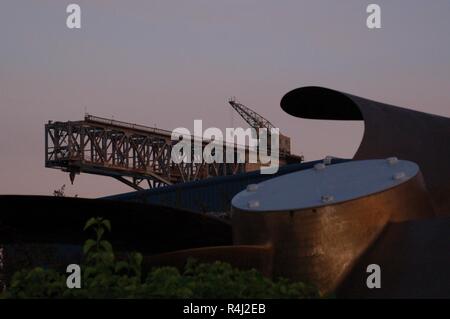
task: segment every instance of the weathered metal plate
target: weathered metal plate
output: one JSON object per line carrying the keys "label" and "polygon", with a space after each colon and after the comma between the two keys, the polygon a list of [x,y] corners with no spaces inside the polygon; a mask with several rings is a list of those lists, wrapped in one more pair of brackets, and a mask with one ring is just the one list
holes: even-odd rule
{"label": "weathered metal plate", "polygon": [[298,210],[313,207],[318,207],[342,202],[381,192],[405,182],[418,174],[419,168],[415,163],[392,158],[385,160],[371,160],[350,162],[332,165],[317,164],[314,168],[280,176],[249,187],[235,196],[232,201],[232,205],[240,210],[261,211],[277,211]]}

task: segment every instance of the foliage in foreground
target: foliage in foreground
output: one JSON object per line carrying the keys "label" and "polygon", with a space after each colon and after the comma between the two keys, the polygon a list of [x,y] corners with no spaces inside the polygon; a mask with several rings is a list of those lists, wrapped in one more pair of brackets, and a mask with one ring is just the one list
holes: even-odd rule
{"label": "foliage in foreground", "polygon": [[35,268],[31,270],[22,270],[15,273],[7,290],[1,297],[6,298],[314,298],[319,296],[315,288],[302,282],[292,283],[285,279],[273,281],[265,277],[256,270],[239,270],[224,262],[200,263],[190,259],[182,272],[173,267],[161,267],[152,269],[147,275],[143,277],[141,265],[143,258],[141,254],[134,252],[129,254],[126,260],[120,260],[116,258],[110,243],[103,239],[104,232],[111,231],[111,225],[109,221],[101,218],[92,218],[86,224],[85,229],[92,229],[95,235],[94,239],[87,240],[83,246],[84,260],[81,269],[82,284],[80,289],[69,289],[66,284],[67,274],[53,269]]}

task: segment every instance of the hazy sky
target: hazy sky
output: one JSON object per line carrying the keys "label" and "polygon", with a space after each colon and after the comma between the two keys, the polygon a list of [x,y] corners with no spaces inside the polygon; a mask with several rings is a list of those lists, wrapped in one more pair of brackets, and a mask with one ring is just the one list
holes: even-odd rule
{"label": "hazy sky", "polygon": [[[363,127],[362,123],[303,120],[286,115],[279,106],[280,99],[289,90],[306,85],[324,86],[384,102],[450,117],[450,0],[416,1],[311,0],[307,1],[222,0],[100,1],[41,1],[0,0],[0,194],[51,194],[54,189],[67,184],[67,194],[91,197],[129,191],[128,187],[107,177],[78,175],[72,187],[66,174],[56,170],[44,168],[44,124],[49,120],[79,120],[86,110],[92,114],[168,129],[180,126],[192,128],[194,119],[202,119],[205,126],[227,127],[245,125],[227,104],[228,97],[234,96],[266,117],[292,139],[293,151],[304,155],[308,161],[328,155],[352,157],[362,137]],[[69,30],[66,26],[66,6],[72,2],[79,4],[82,10],[82,30]],[[369,30],[366,26],[366,8],[369,3],[378,3],[382,10],[382,30]]]}

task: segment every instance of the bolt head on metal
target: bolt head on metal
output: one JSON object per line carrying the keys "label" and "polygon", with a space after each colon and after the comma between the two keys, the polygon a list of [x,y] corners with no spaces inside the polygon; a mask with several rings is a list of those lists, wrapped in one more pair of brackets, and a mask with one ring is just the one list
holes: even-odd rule
{"label": "bolt head on metal", "polygon": [[248,193],[249,192],[254,192],[258,189],[258,185],[256,184],[249,184],[246,189]]}
{"label": "bolt head on metal", "polygon": [[260,206],[260,202],[257,200],[250,200],[248,203],[248,208],[258,208]]}
{"label": "bolt head on metal", "polygon": [[324,163],[318,163],[314,165],[314,169],[317,171],[320,171],[325,169],[326,167]]}
{"label": "bolt head on metal", "polygon": [[405,179],[406,176],[404,172],[398,172],[394,174],[393,177],[393,178],[395,181],[399,181]]}
{"label": "bolt head on metal", "polygon": [[330,195],[322,195],[321,197],[321,201],[324,203],[328,203],[334,201],[334,196]]}
{"label": "bolt head on metal", "polygon": [[391,165],[394,165],[398,163],[398,158],[396,157],[390,157],[385,160]]}

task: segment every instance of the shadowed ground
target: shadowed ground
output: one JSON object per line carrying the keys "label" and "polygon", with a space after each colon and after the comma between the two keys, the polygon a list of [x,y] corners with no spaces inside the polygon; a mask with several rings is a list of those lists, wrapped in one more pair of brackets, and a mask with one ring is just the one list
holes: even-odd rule
{"label": "shadowed ground", "polygon": [[158,253],[190,248],[226,245],[231,245],[231,229],[230,225],[220,220],[197,213],[159,206],[129,202],[93,199],[42,196],[14,196],[6,195],[0,197],[0,243],[4,244],[17,242],[22,243],[52,243],[80,245],[92,235],[82,231],[87,220],[92,217],[100,216],[110,220],[112,224],[112,233],[105,236],[117,249],[130,250],[136,250],[146,254]]}

